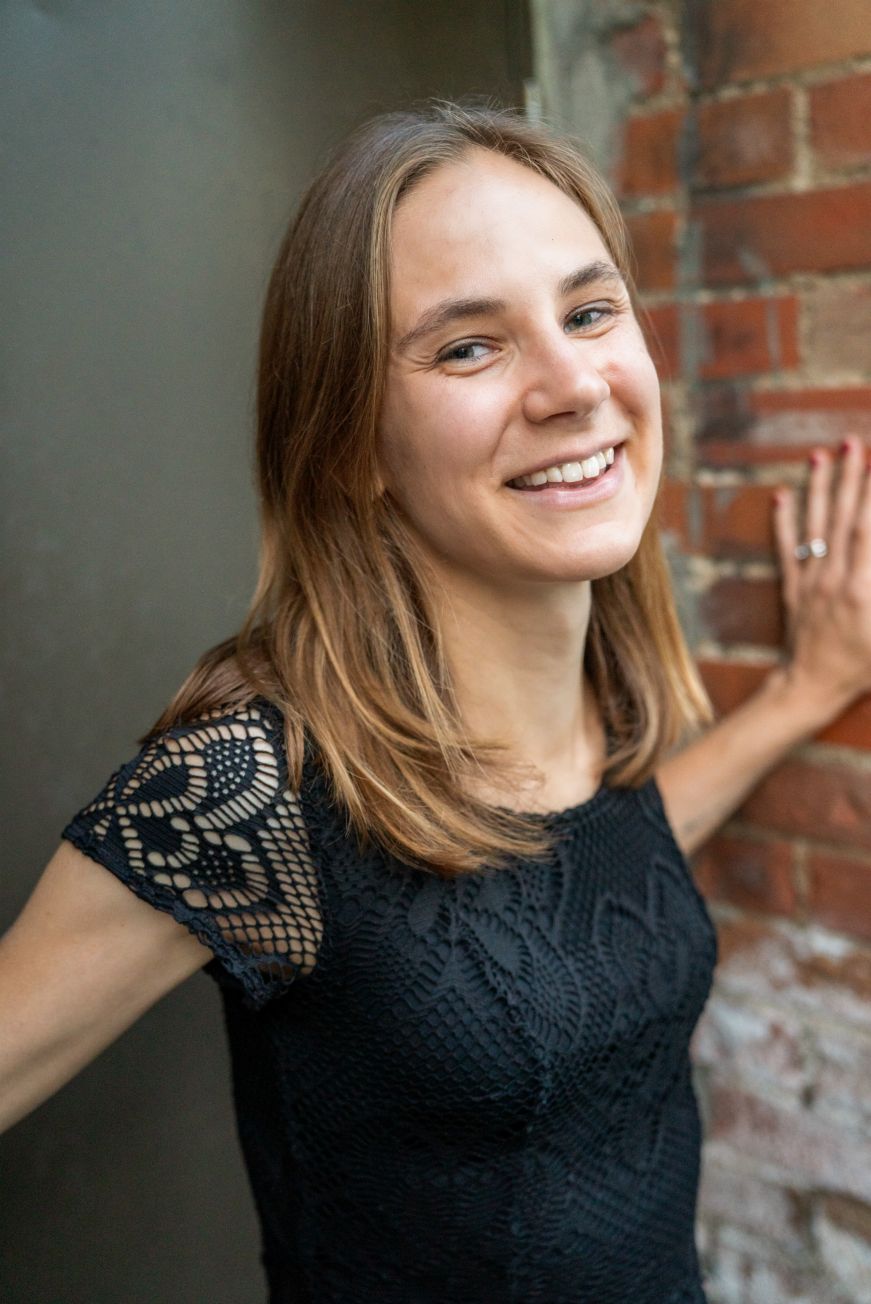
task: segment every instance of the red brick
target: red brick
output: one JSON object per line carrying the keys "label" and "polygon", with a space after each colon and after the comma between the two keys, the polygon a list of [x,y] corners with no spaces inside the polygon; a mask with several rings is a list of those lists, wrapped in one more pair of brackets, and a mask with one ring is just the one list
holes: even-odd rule
{"label": "red brick", "polygon": [[761,1163],[773,1164],[789,1172],[794,1182],[853,1195],[861,1199],[871,1198],[871,1172],[861,1127],[854,1130],[816,1117],[807,1110],[779,1106],[739,1089],[714,1084],[710,1093],[709,1142],[726,1144],[730,1151]]}
{"label": "red brick", "polygon": [[[696,395],[699,412],[699,452],[702,462],[709,465],[739,466],[794,457],[796,450],[805,458],[809,447],[828,444],[833,450],[847,433],[871,434],[871,386],[847,386],[838,388],[765,391],[723,384],[706,386]],[[715,442],[722,445],[716,449],[710,446]]]}
{"label": "red brick", "polygon": [[699,489],[700,509],[693,518],[697,524],[697,530],[689,535],[693,546],[707,557],[769,560],[774,555],[775,545],[773,526],[772,488],[764,485],[747,484],[739,486],[705,486]]}
{"label": "red brick", "polygon": [[867,773],[844,764],[814,764],[796,757],[779,765],[752,793],[739,812],[741,819],[757,826],[775,830],[794,836],[808,837],[863,849],[871,849],[871,784]]}
{"label": "red brick", "polygon": [[814,0],[697,0],[687,7],[691,38],[698,53],[697,74],[702,85],[708,87],[727,82],[784,74],[871,52],[871,25],[869,21],[867,0],[839,0],[834,7]]}
{"label": "red brick", "polygon": [[798,364],[798,301],[794,296],[752,298],[700,305],[691,303],[662,305],[647,310],[646,333],[650,350],[661,376],[668,378],[695,379],[718,379],[795,368]]}
{"label": "red brick", "polygon": [[751,580],[738,577],[725,577],[715,581],[699,598],[699,611],[707,636],[723,643],[737,643],[779,648],[783,640],[783,629],[779,582],[772,580]]}
{"label": "red brick", "polygon": [[871,859],[847,856],[816,849],[808,857],[809,883],[809,910],[816,921],[836,931],[871,940]]}
{"label": "red brick", "polygon": [[834,373],[850,371],[871,377],[871,286],[842,286],[836,282],[817,285],[807,296],[808,330],[806,340],[806,362],[813,368]]}
{"label": "red brick", "polygon": [[767,664],[750,664],[708,660],[700,660],[697,664],[718,716],[722,716],[732,711],[755,692],[771,671],[771,666]]}
{"label": "red brick", "polygon": [[626,221],[637,265],[637,283],[640,290],[667,290],[673,288],[675,276],[675,260],[676,216],[673,211],[662,210],[646,213],[627,215]]}
{"label": "red brick", "polygon": [[691,215],[699,230],[702,248],[702,275],[706,284],[717,285],[754,283],[799,272],[834,271],[868,267],[871,262],[871,183],[789,194],[755,196],[739,199],[699,201]]}
{"label": "red brick", "polygon": [[777,840],[764,840],[722,834],[709,841],[694,862],[694,875],[702,893],[713,900],[729,903],[744,909],[784,915],[794,915],[796,907],[796,895],[792,875],[792,848],[789,843]]}
{"label": "red brick", "polygon": [[664,88],[666,67],[666,44],[661,24],[655,16],[649,15],[636,24],[616,31],[611,38],[611,50],[620,67],[628,74],[636,96],[643,98],[656,94]]}
{"label": "red brick", "polygon": [[630,117],[624,122],[622,155],[617,172],[617,189],[620,194],[629,196],[666,194],[674,190],[679,183],[678,168],[678,141],[683,115],[675,109]]}
{"label": "red brick", "polygon": [[832,168],[841,168],[871,163],[871,72],[813,87],[810,93],[811,117],[811,141],[821,162]]}
{"label": "red brick", "polygon": [[[699,341],[699,357],[696,374],[705,379],[719,379],[768,371],[794,368],[798,363],[798,302],[794,296],[778,298],[762,298],[707,304],[699,313],[702,330],[690,335]],[[684,358],[684,371],[693,369]]]}
{"label": "red brick", "polygon": [[[718,716],[726,715],[754,693],[770,672],[770,665],[735,663],[722,661],[702,660],[697,663]],[[871,694],[855,701],[840,717],[829,724],[816,735],[816,741],[871,750]]]}
{"label": "red brick", "polygon": [[720,188],[782,179],[792,171],[793,159],[790,118],[791,96],[787,88],[698,105],[696,117],[694,183],[701,188]]}

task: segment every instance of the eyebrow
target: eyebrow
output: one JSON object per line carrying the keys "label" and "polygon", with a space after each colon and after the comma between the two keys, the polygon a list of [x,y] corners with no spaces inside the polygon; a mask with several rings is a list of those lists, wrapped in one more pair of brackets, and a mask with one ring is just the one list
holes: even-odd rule
{"label": "eyebrow", "polygon": [[[404,352],[425,337],[453,322],[504,311],[507,305],[504,300],[489,298],[460,298],[443,300],[425,311],[414,326],[398,342],[396,347],[399,352]],[[615,282],[625,285],[624,277],[614,264],[603,260],[594,260],[562,278],[557,286],[560,297],[564,297],[594,283]]]}

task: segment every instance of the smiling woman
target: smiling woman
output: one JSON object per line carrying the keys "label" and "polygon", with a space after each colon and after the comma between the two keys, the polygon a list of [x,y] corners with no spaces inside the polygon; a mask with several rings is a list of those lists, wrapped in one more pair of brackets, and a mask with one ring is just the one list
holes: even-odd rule
{"label": "smiling woman", "polygon": [[[0,951],[0,1122],[11,1123],[57,1088],[174,985],[204,966],[224,999],[240,1137],[261,1222],[270,1304],[489,1304],[510,1300],[573,1304],[698,1304],[705,1299],[694,1231],[701,1135],[688,1043],[710,990],[717,943],[653,773],[677,738],[711,716],[680,631],[655,523],[663,441],[657,378],[637,320],[620,213],[600,178],[572,145],[508,112],[439,105],[375,120],[349,141],[312,186],[286,236],[269,286],[260,345],[257,448],[262,520],[261,574],[243,630],[204,655],[140,747],[63,830],[61,844]],[[698,829],[725,817],[744,789],[812,719],[809,701],[833,712],[871,680],[871,617],[859,626],[836,601],[798,626],[799,697],[778,686],[759,716],[737,713],[679,755],[668,803]],[[871,489],[860,489],[858,448],[851,448],[839,508],[871,553]],[[816,480],[810,522],[821,535],[826,482]],[[790,611],[803,612],[796,560],[788,566]],[[777,526],[786,553],[796,541],[785,504]]]}

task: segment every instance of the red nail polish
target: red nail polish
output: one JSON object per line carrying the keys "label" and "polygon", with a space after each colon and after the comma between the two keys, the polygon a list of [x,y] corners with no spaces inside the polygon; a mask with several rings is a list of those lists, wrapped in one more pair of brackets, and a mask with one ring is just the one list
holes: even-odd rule
{"label": "red nail polish", "polygon": [[818,452],[815,451],[810,454],[809,459],[810,465],[814,467],[818,466],[820,463],[820,456]]}
{"label": "red nail polish", "polygon": [[845,439],[841,442],[840,446],[839,451],[843,454],[847,452],[850,446],[849,441]]}

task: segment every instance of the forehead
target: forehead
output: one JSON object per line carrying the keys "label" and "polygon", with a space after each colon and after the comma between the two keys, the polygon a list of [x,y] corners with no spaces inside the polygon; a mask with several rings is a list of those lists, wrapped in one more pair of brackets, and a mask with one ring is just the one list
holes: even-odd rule
{"label": "forehead", "polygon": [[490,290],[489,280],[520,280],[527,276],[552,276],[555,283],[571,269],[590,260],[612,258],[597,227],[580,205],[545,177],[501,154],[474,148],[459,159],[436,167],[401,200],[394,215],[391,244],[391,296],[395,310],[408,306],[406,300],[428,293],[468,293],[473,280],[476,294]]}

